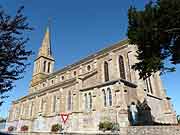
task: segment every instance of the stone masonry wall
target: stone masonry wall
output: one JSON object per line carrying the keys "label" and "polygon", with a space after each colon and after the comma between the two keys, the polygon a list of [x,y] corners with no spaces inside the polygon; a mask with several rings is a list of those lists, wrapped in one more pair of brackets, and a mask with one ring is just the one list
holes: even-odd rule
{"label": "stone masonry wall", "polygon": [[[65,135],[175,135],[180,135],[180,126],[135,126],[131,127],[125,128],[120,128],[120,130],[119,134],[118,133],[108,132],[110,131],[104,132],[99,131],[97,132],[90,132],[86,131],[88,132],[83,131],[85,132],[69,133],[65,133]],[[22,135],[56,135],[60,133],[55,133],[45,132],[47,133],[39,132],[23,133],[18,132],[13,134]]]}
{"label": "stone masonry wall", "polygon": [[128,134],[126,135],[180,135],[180,126],[136,126],[128,128]]}

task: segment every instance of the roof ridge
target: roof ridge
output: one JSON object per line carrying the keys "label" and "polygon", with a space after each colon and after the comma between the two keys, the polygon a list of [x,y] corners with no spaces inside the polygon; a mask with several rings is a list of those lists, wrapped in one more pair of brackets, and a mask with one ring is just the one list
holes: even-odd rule
{"label": "roof ridge", "polygon": [[81,63],[83,63],[83,61],[90,59],[94,56],[94,57],[105,51],[107,51],[111,49],[120,45],[124,45],[128,43],[129,41],[129,39],[124,39],[119,42],[115,43],[112,45],[99,50],[99,51],[96,52],[89,55],[85,57],[80,59],[80,60],[77,61],[62,68],[57,70],[58,71],[55,71],[48,76],[47,78],[48,78],[54,75],[55,74],[60,73],[60,72],[65,70],[73,66],[77,65]]}

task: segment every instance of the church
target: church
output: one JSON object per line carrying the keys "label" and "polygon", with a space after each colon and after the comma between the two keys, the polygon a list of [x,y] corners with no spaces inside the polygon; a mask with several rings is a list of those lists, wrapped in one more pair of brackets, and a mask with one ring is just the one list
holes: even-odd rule
{"label": "church", "polygon": [[[55,61],[52,54],[50,38],[50,32],[49,27],[47,27],[45,33],[38,55],[34,62],[34,66],[32,78],[30,83],[28,95],[24,96],[13,102],[9,111],[9,115],[7,125],[7,127],[13,126],[17,132],[21,131],[21,127],[25,125],[28,126],[28,132],[50,132],[53,124],[60,124],[65,127],[67,132],[84,132],[82,131],[94,132],[99,131],[99,126],[100,122],[107,121],[118,123],[119,127],[127,127],[132,125],[132,120],[130,117],[132,105],[138,108],[141,112],[139,120],[143,123],[152,122],[163,124],[177,124],[176,115],[169,97],[167,96],[158,72],[145,80],[139,79],[138,71],[133,70],[131,67],[137,62],[136,54],[137,46],[129,44],[128,40],[124,40],[101,50],[59,70],[54,71],[54,67]],[[65,124],[63,122],[61,118],[61,114],[67,114],[68,118]]]}

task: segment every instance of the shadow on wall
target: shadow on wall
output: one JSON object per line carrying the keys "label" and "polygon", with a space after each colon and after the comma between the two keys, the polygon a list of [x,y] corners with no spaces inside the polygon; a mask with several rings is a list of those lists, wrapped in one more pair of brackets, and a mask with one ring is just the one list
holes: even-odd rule
{"label": "shadow on wall", "polygon": [[139,126],[152,125],[171,126],[169,125],[173,126],[178,124],[171,124],[161,123],[155,122],[155,119],[151,113],[151,109],[146,100],[145,100],[141,103],[139,100],[136,105],[133,101],[129,107],[128,105],[128,118],[131,126]]}
{"label": "shadow on wall", "polygon": [[147,101],[145,100],[141,103],[139,100],[135,106],[135,104],[133,101],[132,103],[129,107],[128,105],[128,118],[130,122],[131,125],[134,126],[150,125],[154,125],[154,119],[151,113],[151,109],[147,103]]}

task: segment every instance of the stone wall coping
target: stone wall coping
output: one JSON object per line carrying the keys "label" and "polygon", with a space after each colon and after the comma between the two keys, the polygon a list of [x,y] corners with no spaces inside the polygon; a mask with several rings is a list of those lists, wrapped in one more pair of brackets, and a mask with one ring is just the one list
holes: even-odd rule
{"label": "stone wall coping", "polygon": [[79,90],[82,91],[86,91],[90,89],[104,87],[102,86],[112,85],[118,82],[120,82],[121,84],[121,82],[130,87],[135,88],[137,87],[137,85],[129,81],[122,79],[118,79],[116,80],[108,81],[101,84],[86,88],[82,89]]}
{"label": "stone wall coping", "polygon": [[[67,81],[63,83],[63,82],[58,83],[43,89],[40,91],[35,92],[25,96],[15,101],[12,102],[15,104],[21,101],[28,99],[35,98],[33,97],[38,96],[42,94],[50,93],[56,91],[58,91],[58,87],[62,85],[71,84],[69,83],[73,84],[71,83],[76,83],[76,78],[71,78],[73,79],[70,79]],[[121,79],[117,79],[115,80],[114,80],[102,83],[103,84],[100,84],[90,87],[82,89],[80,89],[80,91],[84,91],[95,88],[99,88],[105,86],[115,84],[116,82],[120,82],[121,84],[121,82],[130,87],[135,88],[138,86],[136,84],[131,82],[127,80]]]}

